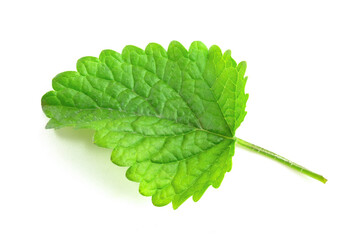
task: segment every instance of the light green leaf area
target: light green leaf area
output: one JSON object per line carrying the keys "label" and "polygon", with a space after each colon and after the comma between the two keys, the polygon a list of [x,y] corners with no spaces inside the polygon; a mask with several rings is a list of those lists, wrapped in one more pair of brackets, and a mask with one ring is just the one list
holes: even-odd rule
{"label": "light green leaf area", "polygon": [[110,158],[116,165],[129,167],[126,174],[128,179],[140,183],[139,190],[141,194],[152,197],[153,205],[162,206],[172,203],[175,210],[190,196],[197,202],[209,186],[219,187],[226,172],[230,171],[234,154],[235,132],[246,115],[245,107],[248,96],[244,91],[246,80],[245,76],[246,62],[237,63],[232,59],[230,51],[222,53],[219,47],[213,46],[208,49],[202,42],[193,42],[188,51],[178,42],[172,41],[167,51],[160,45],[151,43],[143,50],[134,46],[126,46],[121,53],[104,49],[99,58],[85,57],[77,61],[77,70],[60,73],[53,80],[53,91],[46,93],[42,99],[42,109],[50,119],[46,128],[70,127],[95,129],[94,143],[102,147],[114,149]]}

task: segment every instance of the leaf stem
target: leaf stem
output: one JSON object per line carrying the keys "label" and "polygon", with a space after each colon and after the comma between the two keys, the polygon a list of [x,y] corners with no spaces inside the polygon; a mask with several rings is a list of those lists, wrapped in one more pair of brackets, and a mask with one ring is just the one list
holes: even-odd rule
{"label": "leaf stem", "polygon": [[302,173],[319,181],[320,181],[325,184],[328,180],[322,176],[307,169],[281,156],[263,148],[238,138],[236,138],[236,143],[241,146],[256,152],[273,159],[293,169]]}

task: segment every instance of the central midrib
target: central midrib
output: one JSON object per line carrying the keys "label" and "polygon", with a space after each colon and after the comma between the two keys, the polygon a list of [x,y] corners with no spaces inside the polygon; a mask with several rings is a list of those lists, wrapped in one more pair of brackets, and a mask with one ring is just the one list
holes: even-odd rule
{"label": "central midrib", "polygon": [[[59,106],[72,109],[83,111],[106,110],[104,111],[117,111],[122,113],[129,114],[127,117],[135,116],[140,117],[153,117],[166,120],[169,121],[175,122],[177,124],[183,125],[188,127],[192,127],[195,130],[201,131],[217,136],[221,137],[225,139],[230,139],[236,141],[236,137],[226,136],[222,134],[211,131],[206,129],[200,128],[197,127],[193,125],[189,125],[179,122],[174,119],[172,119],[166,118],[160,115],[141,115],[133,113],[130,113],[123,110],[119,111],[119,109],[107,108],[98,107],[94,108],[81,108],[81,109],[71,106],[57,105],[49,105],[47,106],[52,106],[59,107]],[[116,120],[120,118],[108,118],[106,119],[101,119],[104,120]],[[44,107],[47,105],[43,106]],[[96,121],[91,121],[94,122]]]}

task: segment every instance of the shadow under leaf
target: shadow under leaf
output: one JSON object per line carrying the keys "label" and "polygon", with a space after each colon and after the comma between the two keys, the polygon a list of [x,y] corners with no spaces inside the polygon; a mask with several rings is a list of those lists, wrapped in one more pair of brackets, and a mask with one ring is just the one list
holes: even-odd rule
{"label": "shadow under leaf", "polygon": [[72,163],[81,174],[94,181],[102,187],[107,188],[111,194],[125,196],[131,198],[131,200],[140,201],[143,199],[138,192],[138,183],[132,182],[127,179],[125,175],[127,168],[117,166],[111,162],[110,158],[112,150],[99,147],[93,144],[93,140],[94,130],[84,129],[63,128],[54,131],[59,140],[58,145],[60,152],[64,153],[63,158]]}

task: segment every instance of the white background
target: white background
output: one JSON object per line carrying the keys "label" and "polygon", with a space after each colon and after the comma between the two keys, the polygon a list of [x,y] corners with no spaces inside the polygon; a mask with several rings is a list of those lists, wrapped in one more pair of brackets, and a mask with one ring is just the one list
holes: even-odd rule
{"label": "white background", "polygon": [[[1,104],[0,239],[263,239],[360,239],[359,154],[360,26],[359,1],[276,1],[129,1],[34,1],[4,1],[0,3]],[[248,64],[246,90],[250,95],[247,106],[248,115],[235,135],[280,154],[328,178],[328,183],[324,184],[299,174],[271,160],[240,148],[236,149],[232,171],[227,173],[220,189],[210,188],[196,204],[190,199],[174,212],[170,205],[160,208],[152,206],[151,199],[138,194],[138,184],[127,180],[124,175],[126,169],[115,166],[109,159],[111,151],[91,144],[91,131],[66,129],[56,131],[43,129],[47,121],[41,109],[40,100],[42,95],[51,89],[51,80],[56,74],[66,70],[75,70],[76,59],[85,56],[96,56],[104,49],[122,50],[125,45],[131,44],[144,48],[148,42],[157,42],[166,47],[171,40],[178,40],[187,48],[193,40],[202,40],[208,47],[215,43],[224,50],[231,49],[235,61],[247,60]]]}

